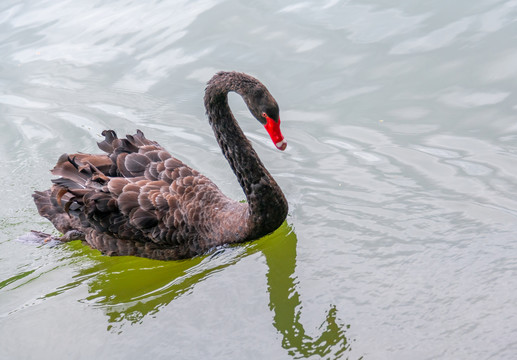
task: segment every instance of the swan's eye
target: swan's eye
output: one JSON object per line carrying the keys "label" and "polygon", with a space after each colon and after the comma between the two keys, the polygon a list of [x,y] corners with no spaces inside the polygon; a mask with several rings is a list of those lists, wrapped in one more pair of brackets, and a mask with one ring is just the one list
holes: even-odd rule
{"label": "swan's eye", "polygon": [[268,117],[266,113],[264,111],[261,115],[263,116],[261,117],[267,118]]}

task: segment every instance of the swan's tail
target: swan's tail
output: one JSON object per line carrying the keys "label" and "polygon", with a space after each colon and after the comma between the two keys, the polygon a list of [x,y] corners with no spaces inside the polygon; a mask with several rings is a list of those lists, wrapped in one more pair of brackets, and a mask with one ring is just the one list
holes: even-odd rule
{"label": "swan's tail", "polygon": [[[90,226],[89,219],[96,210],[109,214],[116,211],[116,204],[109,193],[108,184],[112,177],[122,176],[126,178],[143,176],[147,165],[154,156],[158,161],[163,150],[156,142],[147,139],[139,129],[135,135],[129,135],[125,138],[119,139],[113,130],[107,130],[102,133],[105,137],[104,141],[98,143],[99,148],[108,153],[100,155],[82,154],[66,154],[61,155],[51,173],[59,177],[51,181],[55,184],[47,191],[36,191],[33,195],[39,214],[49,220],[57,230],[64,234],[72,230],[77,230],[81,231]],[[128,182],[120,182],[116,183],[121,186]],[[154,153],[148,157],[143,154]],[[89,206],[85,203],[89,201]]]}
{"label": "swan's tail", "polygon": [[32,195],[37,208],[40,215],[51,221],[57,230],[63,233],[65,233],[72,229],[73,229],[72,219],[70,217],[58,203],[53,199],[51,190],[47,190],[45,191],[35,191],[33,195]]}
{"label": "swan's tail", "polygon": [[[155,214],[144,210],[131,213],[135,220],[128,220],[129,212],[138,202],[138,197],[128,196],[118,202],[118,196],[122,193],[125,186],[136,178],[141,180],[145,176],[149,181],[158,179],[161,174],[157,166],[162,165],[162,173],[168,169],[170,176],[176,168],[184,166],[179,160],[174,159],[155,142],[147,139],[141,131],[121,139],[117,138],[116,133],[110,129],[103,132],[105,139],[98,144],[100,149],[108,153],[99,155],[81,154],[63,154],[58,160],[51,173],[59,178],[52,180],[53,186],[47,191],[36,191],[33,195],[39,214],[49,220],[57,230],[65,235],[58,240],[85,239],[86,235],[91,246],[102,251],[111,251],[118,247],[118,238],[101,239],[97,235],[101,235],[109,231],[126,239],[141,238],[142,234],[140,226],[142,221],[148,221],[144,225],[149,227],[149,221],[154,224],[157,220]],[[46,242],[51,238],[48,234],[35,232],[30,235]],[[153,248],[154,253],[159,250]],[[169,204],[165,201],[164,206]]]}

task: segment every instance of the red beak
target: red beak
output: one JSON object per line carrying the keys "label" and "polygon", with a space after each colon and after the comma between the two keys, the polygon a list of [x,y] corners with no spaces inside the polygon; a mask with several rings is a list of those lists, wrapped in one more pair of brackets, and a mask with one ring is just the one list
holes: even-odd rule
{"label": "red beak", "polygon": [[282,151],[286,149],[287,143],[284,138],[280,130],[280,118],[277,123],[276,121],[275,121],[271,118],[267,116],[266,117],[267,123],[264,125],[272,140],[275,145],[278,149]]}

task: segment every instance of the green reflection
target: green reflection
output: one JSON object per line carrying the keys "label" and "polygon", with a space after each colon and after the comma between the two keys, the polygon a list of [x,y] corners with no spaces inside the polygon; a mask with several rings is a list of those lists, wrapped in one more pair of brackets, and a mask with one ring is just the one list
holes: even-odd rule
{"label": "green reflection", "polygon": [[29,270],[16,275],[9,278],[5,280],[0,282],[0,289],[9,285],[30,275],[36,271],[37,270]]}
{"label": "green reflection", "polygon": [[103,309],[108,317],[108,331],[119,332],[126,323],[134,324],[141,323],[146,316],[151,316],[178,297],[190,291],[198,283],[215,273],[235,264],[241,259],[255,253],[261,252],[265,257],[268,268],[267,279],[270,302],[269,306],[274,315],[273,325],[282,338],[282,345],[292,358],[303,358],[315,355],[334,358],[339,358],[352,349],[345,334],[350,325],[341,325],[337,320],[337,308],[330,304],[316,336],[309,336],[300,319],[303,308],[297,289],[297,278],[295,274],[297,237],[291,227],[285,221],[282,226],[272,234],[254,242],[220,249],[209,255],[188,260],[167,262],[135,257],[106,257],[76,241],[65,245],[76,251],[79,257],[94,260],[75,275],[75,281],[46,296],[50,297],[87,281],[89,288],[89,296],[83,301]]}
{"label": "green reflection", "polygon": [[268,267],[267,275],[270,299],[269,307],[274,313],[274,326],[282,336],[282,345],[293,358],[305,358],[315,355],[336,359],[341,357],[347,351],[352,351],[345,333],[350,326],[342,326],[336,322],[337,310],[332,304],[327,312],[324,320],[318,330],[322,330],[319,336],[313,337],[307,335],[305,328],[300,322],[301,313],[303,308],[299,295],[296,289],[297,279],[295,275],[296,261],[296,249],[297,239],[295,233],[292,231],[285,236],[269,243],[261,251],[265,256]]}

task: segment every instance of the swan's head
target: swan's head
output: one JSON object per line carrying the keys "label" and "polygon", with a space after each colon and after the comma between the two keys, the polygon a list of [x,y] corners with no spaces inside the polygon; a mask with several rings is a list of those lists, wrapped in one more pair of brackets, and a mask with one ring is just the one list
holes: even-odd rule
{"label": "swan's head", "polygon": [[250,111],[253,115],[266,129],[277,149],[281,150],[285,150],[287,143],[282,134],[280,128],[279,108],[276,101],[265,87],[261,83],[251,94],[247,94],[244,99]]}

